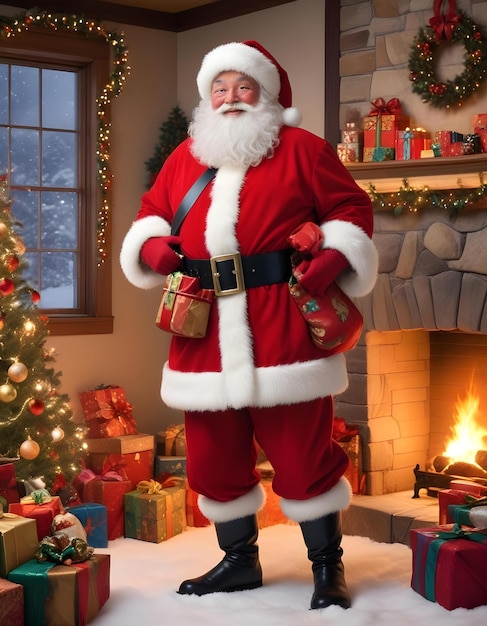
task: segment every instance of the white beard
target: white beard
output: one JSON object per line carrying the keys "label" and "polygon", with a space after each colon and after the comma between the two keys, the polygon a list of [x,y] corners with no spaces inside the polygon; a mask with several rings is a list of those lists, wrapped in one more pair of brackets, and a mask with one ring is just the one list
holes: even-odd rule
{"label": "white beard", "polygon": [[[193,113],[193,120],[189,127],[189,134],[193,140],[191,149],[194,156],[201,162],[208,166],[217,168],[225,164],[234,165],[238,167],[246,167],[258,165],[263,159],[272,157],[274,148],[278,145],[278,137],[282,122],[282,108],[278,103],[272,104],[261,102],[254,106],[242,103],[233,106],[223,105],[217,110],[213,109],[210,102],[202,100]],[[224,111],[234,108],[245,111],[237,116],[224,115]]]}

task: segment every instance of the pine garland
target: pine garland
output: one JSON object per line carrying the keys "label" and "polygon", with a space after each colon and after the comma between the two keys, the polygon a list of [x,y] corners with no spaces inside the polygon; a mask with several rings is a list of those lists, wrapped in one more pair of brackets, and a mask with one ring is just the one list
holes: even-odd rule
{"label": "pine garland", "polygon": [[180,107],[177,104],[171,111],[166,121],[160,126],[159,141],[154,150],[153,156],[145,162],[149,175],[147,187],[151,187],[162,166],[168,157],[178,145],[188,137],[188,129],[189,121]]}
{"label": "pine garland", "polygon": [[391,210],[396,217],[407,211],[415,213],[427,208],[429,209],[440,208],[448,213],[449,217],[452,218],[459,214],[465,207],[475,204],[487,198],[487,185],[483,181],[483,177],[480,173],[480,184],[477,188],[448,190],[432,190],[426,186],[419,188],[411,187],[408,180],[404,179],[399,191],[387,193],[378,193],[374,185],[370,184],[368,192],[375,210]]}
{"label": "pine garland", "polygon": [[[452,31],[452,38],[437,40],[433,29],[429,26],[420,29],[413,43],[409,59],[410,80],[412,84],[412,90],[420,96],[424,102],[428,103],[437,108],[448,108],[453,105],[461,105],[462,101],[468,98],[476,91],[487,76],[487,42],[479,28],[464,12],[458,11],[459,18]],[[435,53],[440,46],[449,42],[462,44],[465,48],[464,61],[464,71],[452,80],[442,81],[435,74]]]}

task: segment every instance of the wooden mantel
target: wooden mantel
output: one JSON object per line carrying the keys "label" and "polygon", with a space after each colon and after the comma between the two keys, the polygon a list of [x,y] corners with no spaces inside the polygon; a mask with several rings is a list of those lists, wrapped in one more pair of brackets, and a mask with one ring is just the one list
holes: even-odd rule
{"label": "wooden mantel", "polygon": [[439,157],[400,161],[367,162],[353,163],[346,164],[347,168],[361,187],[368,191],[370,184],[374,185],[377,191],[385,193],[395,191],[401,187],[405,178],[413,188],[427,186],[432,189],[442,189],[477,188],[481,184],[483,175],[487,173],[487,154],[483,154],[467,155],[456,157]]}

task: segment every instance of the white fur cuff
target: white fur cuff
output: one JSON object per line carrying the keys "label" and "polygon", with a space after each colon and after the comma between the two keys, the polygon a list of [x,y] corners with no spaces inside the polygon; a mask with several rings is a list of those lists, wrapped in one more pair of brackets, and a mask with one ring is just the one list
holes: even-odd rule
{"label": "white fur cuff", "polygon": [[234,500],[227,502],[218,502],[201,495],[198,496],[198,505],[203,515],[213,522],[227,522],[254,514],[263,506],[265,499],[265,491],[259,483],[252,491]]}
{"label": "white fur cuff", "polygon": [[327,492],[313,498],[306,500],[290,500],[282,498],[280,503],[283,513],[291,520],[299,523],[314,520],[329,514],[337,512],[347,508],[351,500],[352,492],[350,484],[346,478],[342,477],[336,485]]}

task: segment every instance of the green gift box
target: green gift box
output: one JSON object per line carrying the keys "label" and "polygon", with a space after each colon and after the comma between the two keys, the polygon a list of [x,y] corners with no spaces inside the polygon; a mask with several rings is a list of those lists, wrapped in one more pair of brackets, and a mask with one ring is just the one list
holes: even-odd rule
{"label": "green gift box", "polygon": [[137,539],[150,542],[159,543],[183,532],[186,527],[186,493],[184,481],[174,479],[175,486],[161,488],[156,492],[152,493],[139,489],[124,494],[124,507],[125,537]]}

